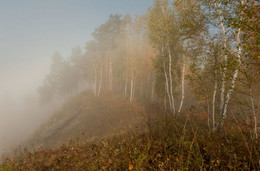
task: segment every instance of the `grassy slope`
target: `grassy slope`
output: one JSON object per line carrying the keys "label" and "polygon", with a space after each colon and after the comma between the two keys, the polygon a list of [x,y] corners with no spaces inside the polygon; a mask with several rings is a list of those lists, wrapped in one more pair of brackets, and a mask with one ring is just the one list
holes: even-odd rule
{"label": "grassy slope", "polygon": [[72,138],[79,137],[90,138],[98,136],[111,135],[121,132],[125,130],[129,127],[133,127],[137,120],[140,120],[140,115],[144,110],[141,105],[133,104],[129,104],[128,100],[124,97],[118,96],[113,96],[108,94],[101,97],[94,97],[92,93],[88,92],[84,92],[72,98],[67,102],[63,106],[52,118],[38,129],[34,134],[26,143],[26,145],[32,145],[37,148],[40,147],[51,147],[63,144],[68,142]]}
{"label": "grassy slope", "polygon": [[[155,112],[157,107],[150,108],[149,113],[146,118],[144,124],[136,128],[120,134],[104,138],[97,138],[92,141],[75,139],[59,147],[46,150],[39,150],[32,153],[26,150],[23,156],[17,159],[7,159],[5,163],[1,166],[3,170],[98,170],[164,170],[183,169],[196,170],[203,169],[218,170],[241,169],[246,170],[259,169],[260,161],[260,152],[259,142],[251,141],[244,131],[239,131],[239,128],[233,129],[234,125],[227,125],[221,134],[216,134],[207,130],[206,121],[201,120],[203,117],[197,114],[185,113],[179,117],[175,117],[164,115],[160,112]],[[121,97],[110,97],[107,101],[103,98],[92,102],[100,104],[95,107],[105,105],[99,109],[102,111],[106,105],[110,110],[111,115],[112,111],[123,110],[121,106],[110,106],[108,103],[113,100],[122,102]],[[101,124],[102,130],[109,127]],[[129,119],[127,113],[124,119]],[[110,116],[112,122],[116,119]],[[117,111],[117,115],[124,111]],[[99,118],[103,118],[108,116],[99,116]],[[125,125],[123,123],[118,125]]]}

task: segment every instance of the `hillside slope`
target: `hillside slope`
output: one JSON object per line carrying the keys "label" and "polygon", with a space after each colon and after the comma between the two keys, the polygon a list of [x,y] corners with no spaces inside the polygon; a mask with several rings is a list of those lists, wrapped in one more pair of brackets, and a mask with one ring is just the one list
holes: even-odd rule
{"label": "hillside slope", "polygon": [[260,166],[260,150],[259,141],[252,141],[242,133],[230,127],[225,129],[223,133],[217,135],[207,130],[207,124],[200,122],[200,117],[187,113],[187,115],[177,117],[157,115],[149,115],[147,122],[141,127],[114,136],[96,139],[93,141],[80,141],[76,139],[56,148],[38,150],[34,152],[25,151],[19,158],[7,158],[2,165],[0,163],[0,170],[62,170],[129,170],[259,170]]}
{"label": "hillside slope", "polygon": [[0,164],[0,171],[3,170],[242,170],[259,170],[260,166],[260,140],[254,140],[250,138],[249,133],[238,129],[233,128],[237,126],[241,129],[241,125],[234,123],[225,126],[223,132],[217,134],[208,129],[206,122],[201,120],[205,117],[203,113],[187,111],[178,116],[168,115],[155,105],[150,105],[147,111],[141,104],[132,103],[130,104],[126,98],[109,94],[98,97],[94,97],[88,92],[84,92],[74,97],[65,104],[50,120],[37,130],[27,143],[32,144],[37,147],[49,147],[49,148],[38,149],[32,152],[26,149],[22,151],[21,155],[13,158],[4,158],[2,164]]}
{"label": "hillside slope", "polygon": [[87,91],[75,96],[65,103],[61,109],[48,121],[39,128],[28,140],[25,144],[27,146],[33,146],[34,148],[43,147],[51,147],[59,145],[66,143],[71,139],[77,137],[82,137],[90,139],[92,137],[116,134],[125,130],[130,127],[132,127],[139,121],[145,108],[140,105],[132,103],[130,104],[128,100],[124,97],[107,94],[100,97],[94,97],[92,93]]}

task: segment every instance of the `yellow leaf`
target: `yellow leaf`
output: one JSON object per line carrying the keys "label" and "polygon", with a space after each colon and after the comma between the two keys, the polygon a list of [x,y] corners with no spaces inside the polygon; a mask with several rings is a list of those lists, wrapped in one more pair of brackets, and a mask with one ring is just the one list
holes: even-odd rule
{"label": "yellow leaf", "polygon": [[129,169],[130,171],[133,170],[134,167],[133,166],[129,161]]}

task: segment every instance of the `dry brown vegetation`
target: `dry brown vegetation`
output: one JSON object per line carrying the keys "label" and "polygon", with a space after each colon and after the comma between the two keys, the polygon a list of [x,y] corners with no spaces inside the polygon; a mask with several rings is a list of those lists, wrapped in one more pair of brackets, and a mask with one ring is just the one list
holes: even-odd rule
{"label": "dry brown vegetation", "polygon": [[142,105],[135,103],[129,104],[128,99],[122,96],[114,95],[108,92],[102,94],[102,97],[95,97],[92,92],[86,91],[75,96],[66,102],[60,110],[47,122],[40,127],[31,137],[24,145],[34,148],[41,147],[52,147],[60,145],[65,143],[72,138],[80,136],[89,139],[95,137],[104,136],[108,136],[116,134],[123,132],[130,127],[132,127],[139,121],[140,121],[145,109]]}
{"label": "dry brown vegetation", "polygon": [[[70,116],[69,111],[74,111],[80,106],[88,104],[88,108],[82,110],[81,114],[57,135],[43,144],[49,144],[48,148],[44,148],[32,151],[29,149],[22,150],[22,155],[16,158],[6,158],[0,170],[170,170],[179,169],[196,170],[200,169],[223,170],[232,169],[255,170],[259,169],[260,156],[259,142],[254,141],[250,138],[250,134],[246,126],[239,123],[233,118],[229,118],[229,125],[225,125],[221,133],[215,133],[207,128],[205,112],[193,111],[185,112],[180,116],[175,117],[160,110],[156,104],[147,106],[145,111],[141,104],[131,104],[123,97],[104,94],[99,97],[90,97],[88,91],[70,100],[46,125],[39,129],[36,135],[42,135],[46,127],[50,127],[59,118],[65,118]],[[64,142],[73,136],[79,136],[66,142],[64,145],[53,147],[57,140]],[[117,131],[132,125],[132,128],[116,134]],[[136,119],[136,115],[141,115],[144,119]],[[40,142],[32,138],[29,142]],[[80,134],[85,131],[85,134]]]}

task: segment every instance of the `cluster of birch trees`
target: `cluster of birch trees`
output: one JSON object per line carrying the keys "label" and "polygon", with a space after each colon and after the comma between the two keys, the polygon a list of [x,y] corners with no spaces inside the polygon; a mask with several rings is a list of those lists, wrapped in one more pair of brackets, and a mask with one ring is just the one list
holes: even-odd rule
{"label": "cluster of birch trees", "polygon": [[[154,5],[150,10],[150,19],[148,23],[151,39],[154,46],[158,50],[157,67],[161,69],[159,75],[161,79],[161,89],[165,88],[164,101],[168,101],[170,110],[174,115],[178,106],[178,115],[183,103],[185,86],[184,81],[186,75],[187,81],[193,86],[193,93],[197,95],[199,104],[197,105],[204,105],[208,115],[208,126],[215,131],[220,131],[229,114],[236,119],[239,118],[248,123],[254,122],[254,134],[256,139],[258,137],[257,130],[259,119],[259,78],[257,77],[260,68],[259,63],[259,50],[257,37],[259,37],[259,11],[258,3],[253,0],[231,1],[233,0],[214,0],[210,1],[196,0],[173,1],[167,0],[156,0]],[[189,64],[189,69],[184,67]],[[178,99],[177,103],[174,99]]]}
{"label": "cluster of birch trees", "polygon": [[257,130],[259,119],[259,92],[260,86],[259,73],[260,69],[259,48],[259,6],[254,0],[213,0],[209,1],[203,0],[155,0],[153,5],[144,16],[137,17],[133,19],[129,16],[111,15],[107,22],[97,27],[93,34],[93,40],[88,43],[83,51],[78,47],[73,49],[71,57],[64,59],[57,52],[53,57],[50,73],[39,90],[42,100],[48,102],[74,94],[81,90],[90,89],[96,97],[104,93],[115,94],[121,94],[129,98],[130,103],[135,99],[141,99],[151,102],[157,102],[169,113],[176,115],[188,107],[187,100],[190,96],[194,96],[198,99],[195,104],[208,113],[208,128],[216,131],[220,131],[226,120],[231,117],[244,122],[253,127],[254,137],[257,138]]}
{"label": "cluster of birch trees", "polygon": [[155,82],[155,74],[152,62],[155,57],[154,51],[148,40],[146,21],[146,16],[137,17],[133,19],[128,15],[123,17],[119,15],[111,15],[105,24],[103,24],[96,28],[92,35],[94,39],[87,43],[84,51],[77,47],[72,49],[72,55],[66,59],[57,53],[54,54],[49,74],[44,81],[43,85],[39,89],[42,101],[47,103],[59,100],[67,96],[70,96],[82,90],[89,89],[93,90],[93,94],[99,97],[102,93],[111,94],[117,93],[128,97],[130,102],[132,102],[136,98],[149,101],[156,101]]}
{"label": "cluster of birch trees", "polygon": [[86,58],[88,58],[88,81],[91,85],[95,96],[99,96],[102,90],[119,93],[129,97],[130,102],[136,97],[153,100],[155,95],[154,88],[155,79],[153,70],[152,61],[154,57],[154,52],[147,40],[146,32],[145,17],[137,17],[133,22],[130,16],[127,15],[122,18],[118,15],[111,15],[108,21],[104,24],[98,27],[93,34],[94,40],[87,44]]}

